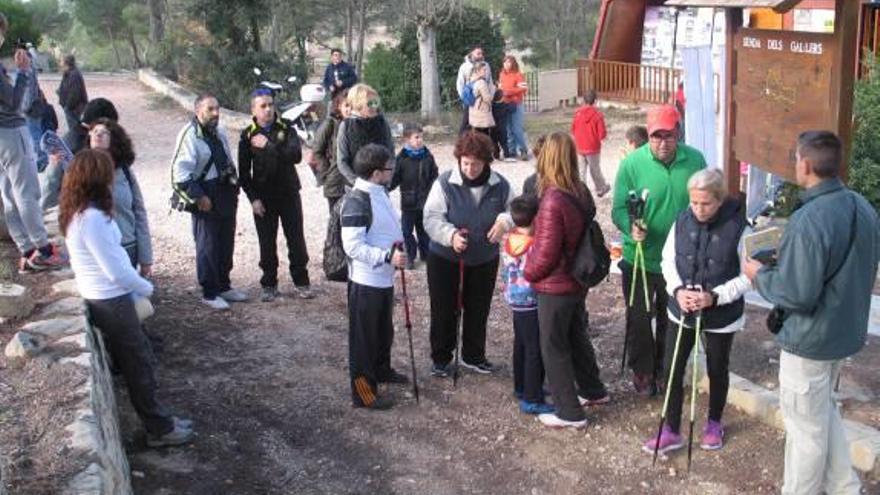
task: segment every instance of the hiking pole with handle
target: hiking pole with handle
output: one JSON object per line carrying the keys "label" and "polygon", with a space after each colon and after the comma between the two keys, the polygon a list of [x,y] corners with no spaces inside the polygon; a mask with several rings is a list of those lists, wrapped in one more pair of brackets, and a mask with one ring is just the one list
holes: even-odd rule
{"label": "hiking pole with handle", "polygon": [[670,371],[668,376],[665,396],[656,438],[653,455],[652,466],[656,465],[662,431],[668,410],[668,407],[673,376],[675,372],[675,368],[678,358],[681,340],[684,328],[685,313],[682,310],[679,319],[678,331],[672,361],[669,369]]}
{"label": "hiking pole with handle", "polygon": [[[456,347],[453,374],[453,388],[456,388],[458,379],[460,363],[460,358],[462,345],[461,341],[463,332],[463,306],[464,264],[463,253],[460,253],[458,262],[459,274],[459,280],[457,293],[456,312]],[[468,235],[467,229],[458,229],[459,235],[467,239]]]}
{"label": "hiking pole with handle", "polygon": [[[412,375],[413,387],[413,391],[417,404],[421,403],[417,379],[416,365],[414,355],[414,351],[412,335],[412,327],[410,313],[410,309],[406,285],[405,268],[399,268],[401,284],[402,296],[404,303],[405,325],[407,332],[409,347]],[[397,243],[395,247],[399,250],[403,252],[403,247],[402,243]]]}
{"label": "hiking pole with handle", "polygon": [[[637,241],[635,251],[631,276],[631,285],[629,295],[629,307],[634,307],[635,291],[639,274],[641,273],[643,281],[644,298],[647,313],[650,313],[650,304],[648,292],[643,245],[643,241]],[[643,189],[640,197],[634,190],[629,190],[627,201],[627,210],[631,225],[642,225],[645,212],[645,207],[649,192],[647,189]],[[625,331],[620,373],[623,374],[625,370],[629,336],[629,325],[626,325]]]}
{"label": "hiking pole with handle", "polygon": [[[688,472],[690,472],[692,457],[693,436],[696,410],[697,381],[699,361],[698,358],[700,342],[700,334],[701,330],[703,309],[701,308],[697,314],[695,329],[695,340],[693,348],[692,377],[691,403],[690,412],[689,438],[688,445]],[[702,287],[699,287],[700,292],[702,293]]]}

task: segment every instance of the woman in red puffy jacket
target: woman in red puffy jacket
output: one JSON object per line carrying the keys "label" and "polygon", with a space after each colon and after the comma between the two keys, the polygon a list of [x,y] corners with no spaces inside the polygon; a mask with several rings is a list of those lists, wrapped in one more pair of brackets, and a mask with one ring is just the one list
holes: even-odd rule
{"label": "woman in red puffy jacket", "polygon": [[534,242],[524,274],[538,295],[538,305],[541,349],[545,364],[546,374],[557,412],[539,415],[538,419],[546,426],[582,428],[588,424],[583,407],[609,402],[609,396],[600,378],[594,350],[586,331],[586,317],[585,298],[587,290],[570,275],[571,265],[585,229],[595,216],[596,209],[589,188],[579,179],[577,151],[571,137],[564,133],[554,133],[547,138],[538,161],[538,192],[540,199],[539,212],[534,222]]}

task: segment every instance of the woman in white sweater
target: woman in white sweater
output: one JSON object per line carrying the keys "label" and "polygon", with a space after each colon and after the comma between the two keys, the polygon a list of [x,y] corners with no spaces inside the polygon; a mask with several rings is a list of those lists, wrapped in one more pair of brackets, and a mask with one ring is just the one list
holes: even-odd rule
{"label": "woman in white sweater", "polygon": [[178,445],[191,441],[194,436],[191,421],[177,419],[157,400],[152,351],[143,331],[135,309],[134,297],[151,297],[153,290],[152,284],[140,276],[133,267],[125,250],[121,245],[121,232],[113,218],[112,186],[114,179],[114,165],[108,153],[102,151],[84,150],[76,155],[66,172],[63,181],[59,217],[59,222],[66,239],[67,247],[80,293],[86,302],[89,317],[93,325],[100,330],[112,359],[119,367],[126,381],[132,403],[147,430],[147,445],[151,447]]}

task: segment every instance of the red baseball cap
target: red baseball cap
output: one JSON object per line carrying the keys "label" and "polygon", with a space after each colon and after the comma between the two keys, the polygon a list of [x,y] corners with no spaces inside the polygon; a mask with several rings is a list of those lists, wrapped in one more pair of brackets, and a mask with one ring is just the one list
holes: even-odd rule
{"label": "red baseball cap", "polygon": [[647,116],[647,128],[649,136],[654,134],[657,131],[671,131],[676,129],[680,119],[679,111],[672,105],[663,105],[649,109]]}

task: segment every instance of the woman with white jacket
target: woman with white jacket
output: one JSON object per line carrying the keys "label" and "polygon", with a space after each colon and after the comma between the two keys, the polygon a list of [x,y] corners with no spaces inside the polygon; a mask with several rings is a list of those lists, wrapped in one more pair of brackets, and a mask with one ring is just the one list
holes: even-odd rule
{"label": "woman with white jacket", "polygon": [[66,171],[63,181],[59,217],[61,229],[65,236],[71,264],[80,294],[85,300],[90,321],[101,333],[111,357],[125,378],[132,404],[145,426],[148,446],[157,447],[183,444],[193,440],[192,421],[174,418],[157,399],[153,357],[149,342],[143,332],[135,306],[135,298],[149,298],[153,292],[153,285],[137,273],[121,243],[121,232],[113,218],[112,185],[114,181],[114,165],[107,151],[85,150],[77,154]]}

